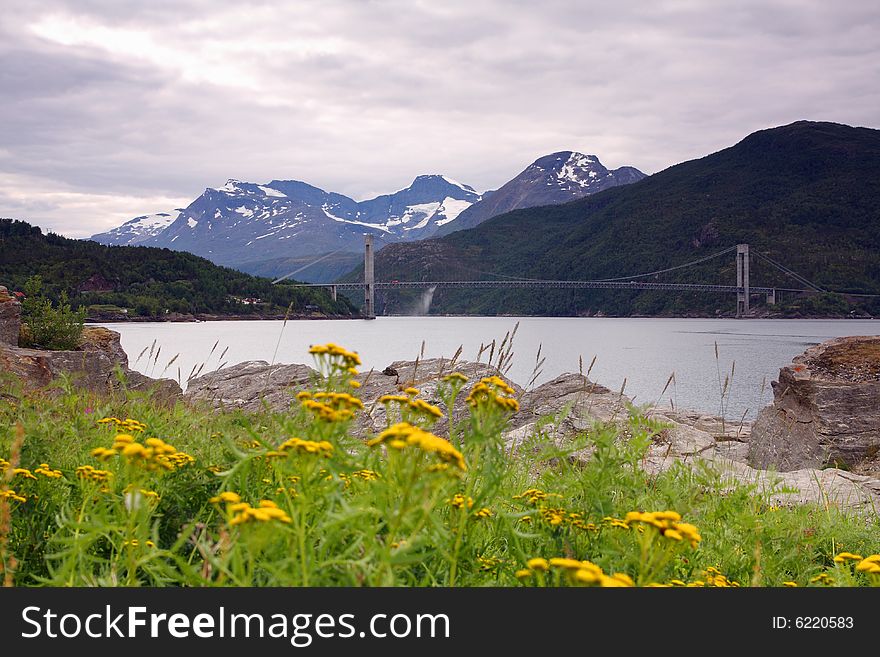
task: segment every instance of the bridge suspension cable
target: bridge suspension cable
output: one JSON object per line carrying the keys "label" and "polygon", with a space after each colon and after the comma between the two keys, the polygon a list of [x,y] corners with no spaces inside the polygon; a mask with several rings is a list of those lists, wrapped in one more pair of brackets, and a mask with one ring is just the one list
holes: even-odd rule
{"label": "bridge suspension cable", "polygon": [[767,256],[757,251],[753,251],[752,253],[787,275],[797,281],[819,292],[826,292],[826,290],[808,280],[804,277],[791,270]]}

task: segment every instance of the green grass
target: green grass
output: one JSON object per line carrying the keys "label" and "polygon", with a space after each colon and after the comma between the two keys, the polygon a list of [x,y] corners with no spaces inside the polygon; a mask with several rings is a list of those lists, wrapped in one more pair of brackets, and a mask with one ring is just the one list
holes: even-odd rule
{"label": "green grass", "polygon": [[[768,498],[747,487],[732,488],[709,468],[676,467],[659,475],[646,474],[639,465],[656,427],[635,411],[626,429],[597,425],[561,448],[539,432],[514,455],[507,454],[501,435],[508,411],[494,401],[508,393],[491,384],[468,418],[455,424],[450,442],[402,446],[386,433],[378,445],[354,436],[346,408],[361,412],[344,396],[323,419],[291,394],[290,412],[247,413],[158,403],[147,395],[130,393],[109,401],[75,389],[63,381],[48,394],[24,394],[13,381],[5,381],[0,399],[0,455],[7,463],[0,488],[0,560],[7,583],[23,586],[216,586],[514,586],[586,583],[615,584],[608,576],[621,572],[639,584],[682,582],[775,586],[791,581],[801,585],[880,585],[880,576],[855,571],[855,561],[835,564],[833,557],[844,550],[866,556],[880,552],[877,517],[850,516],[833,508],[770,506]],[[150,435],[177,449],[182,466],[151,470],[144,466],[157,460],[116,454],[101,462],[91,451],[111,448],[118,433],[128,433],[140,444]],[[632,511],[674,511],[700,531],[699,543],[665,537],[649,523],[631,521],[628,528],[612,525]],[[233,519],[262,514],[211,500],[224,491],[234,492],[256,509],[262,499],[277,503],[276,518],[238,523]],[[349,392],[345,359],[319,355],[329,378],[315,381],[315,390]],[[431,416],[406,402],[388,402],[398,415],[427,432]],[[278,447],[293,436],[316,444],[327,456]],[[75,473],[83,465],[113,473],[107,484],[83,479]],[[444,387],[446,403],[468,393],[475,383],[450,381]],[[147,425],[144,432],[97,421],[104,417],[133,418]],[[587,560],[602,570],[559,562],[545,571],[538,557]],[[38,471],[42,463],[61,474],[53,478]],[[574,457],[587,447],[594,453],[588,462]],[[459,447],[467,470],[458,468],[455,447]],[[13,467],[26,468],[34,478],[13,473]],[[825,572],[830,580],[810,582]]]}

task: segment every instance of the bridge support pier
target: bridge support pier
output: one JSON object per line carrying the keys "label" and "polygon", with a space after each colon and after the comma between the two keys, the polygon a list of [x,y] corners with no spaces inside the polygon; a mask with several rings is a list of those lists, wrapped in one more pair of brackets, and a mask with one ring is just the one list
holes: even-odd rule
{"label": "bridge support pier", "polygon": [[767,293],[767,297],[766,300],[768,305],[775,305],[776,303],[776,289],[772,289],[771,291]]}
{"label": "bridge support pier", "polygon": [[738,244],[736,253],[737,271],[737,302],[736,317],[739,318],[749,314],[750,308],[750,276],[749,269],[750,261],[748,244]]}
{"label": "bridge support pier", "polygon": [[363,314],[365,319],[376,319],[375,313],[374,296],[375,290],[373,236],[369,234],[365,234],[364,239],[364,289],[365,297],[364,310]]}
{"label": "bridge support pier", "polygon": [[333,302],[337,301],[337,286],[335,285],[331,285],[330,288],[331,295]]}

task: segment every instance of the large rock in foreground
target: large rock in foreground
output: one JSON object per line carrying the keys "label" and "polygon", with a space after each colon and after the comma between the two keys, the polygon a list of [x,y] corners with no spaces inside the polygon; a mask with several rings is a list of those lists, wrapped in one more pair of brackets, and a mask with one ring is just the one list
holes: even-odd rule
{"label": "large rock in foreground", "polygon": [[83,331],[81,349],[74,351],[52,351],[23,348],[0,344],[0,373],[10,373],[20,380],[26,389],[44,388],[63,375],[69,376],[74,385],[94,392],[105,393],[120,389],[122,385],[117,376],[117,368],[121,368],[126,388],[130,390],[151,391],[159,400],[173,400],[179,398],[182,392],[178,384],[170,379],[156,380],[129,369],[127,356],[121,346],[119,334],[102,327],[85,327]]}
{"label": "large rock in foreground", "polygon": [[880,450],[880,336],[838,338],[810,348],[780,370],[779,381],[773,382],[774,402],[760,413],[752,432],[749,453],[749,464],[762,469],[773,468],[784,471],[837,466],[863,473],[876,472]]}

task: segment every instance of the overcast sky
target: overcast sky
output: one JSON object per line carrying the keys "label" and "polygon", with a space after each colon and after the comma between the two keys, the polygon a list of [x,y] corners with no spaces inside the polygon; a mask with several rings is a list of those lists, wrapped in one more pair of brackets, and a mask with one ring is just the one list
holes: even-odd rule
{"label": "overcast sky", "polygon": [[103,231],[135,216],[186,206],[206,188],[233,178],[257,182],[295,178],[360,199],[406,187],[418,173],[443,173],[482,190],[499,187],[539,156],[561,149],[596,154],[608,168],[631,164],[648,173],[724,148],[756,130],[807,118],[880,128],[880,3],[875,0],[740,0],[610,1],[517,0],[294,0],[271,2],[232,0],[30,0],[5,3],[0,18],[0,216],[19,218],[66,235],[80,237]]}

